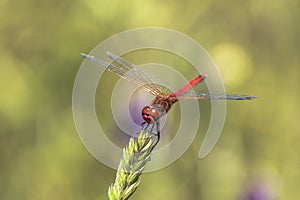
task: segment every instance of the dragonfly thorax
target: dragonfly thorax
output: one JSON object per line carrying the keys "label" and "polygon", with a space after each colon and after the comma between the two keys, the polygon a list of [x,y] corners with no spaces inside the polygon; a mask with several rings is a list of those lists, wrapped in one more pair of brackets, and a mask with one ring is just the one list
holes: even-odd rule
{"label": "dragonfly thorax", "polygon": [[170,98],[167,96],[158,96],[152,101],[151,105],[154,106],[159,107],[159,108],[164,110],[167,113],[170,109],[173,103],[174,103],[178,100],[175,98]]}

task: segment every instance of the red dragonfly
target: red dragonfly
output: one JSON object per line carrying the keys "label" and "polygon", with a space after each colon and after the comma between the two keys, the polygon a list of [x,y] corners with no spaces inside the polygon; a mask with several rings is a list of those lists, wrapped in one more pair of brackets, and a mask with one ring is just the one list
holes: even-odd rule
{"label": "red dragonfly", "polygon": [[155,145],[159,142],[160,136],[159,119],[164,115],[170,110],[171,106],[179,100],[188,99],[213,100],[250,100],[256,98],[256,96],[242,95],[214,94],[196,91],[189,91],[194,87],[200,83],[204,81],[207,76],[205,74],[201,74],[197,76],[191,80],[186,84],[176,91],[167,95],[164,91],[169,91],[169,89],[159,84],[155,84],[152,80],[157,79],[152,75],[147,73],[140,68],[126,60],[109,52],[106,53],[108,57],[113,60],[113,64],[107,62],[103,60],[98,59],[93,56],[82,53],[80,55],[92,62],[105,68],[109,71],[114,73],[122,78],[135,83],[140,86],[146,91],[152,93],[155,97],[149,106],[145,106],[142,110],[142,116],[144,120],[143,125],[142,123],[144,129],[148,128],[152,123],[151,130],[156,126],[157,132],[157,141]]}

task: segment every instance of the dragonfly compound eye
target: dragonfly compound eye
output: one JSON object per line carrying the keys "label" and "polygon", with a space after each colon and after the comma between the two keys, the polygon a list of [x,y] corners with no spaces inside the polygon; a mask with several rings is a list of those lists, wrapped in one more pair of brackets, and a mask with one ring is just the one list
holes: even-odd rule
{"label": "dragonfly compound eye", "polygon": [[153,116],[152,118],[150,108],[149,106],[145,106],[142,110],[142,116],[146,123],[147,122],[149,124],[153,123]]}
{"label": "dragonfly compound eye", "polygon": [[158,120],[160,114],[158,109],[156,108],[151,108],[150,110],[150,114],[152,117],[153,118],[155,119],[153,120]]}

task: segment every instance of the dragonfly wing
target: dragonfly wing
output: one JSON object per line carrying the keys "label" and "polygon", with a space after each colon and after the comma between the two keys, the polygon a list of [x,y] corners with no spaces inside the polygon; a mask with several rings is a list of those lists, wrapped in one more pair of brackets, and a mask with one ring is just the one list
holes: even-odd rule
{"label": "dragonfly wing", "polygon": [[86,59],[87,59],[92,62],[105,68],[108,68],[109,64],[108,62],[98,59],[93,56],[83,53],[79,54]]}
{"label": "dragonfly wing", "polygon": [[147,92],[151,92],[153,95],[158,96],[163,96],[172,92],[171,90],[170,90],[166,87],[163,85],[168,85],[163,81],[157,77],[152,74],[146,72],[132,63],[119,56],[115,55],[110,52],[107,52],[107,56],[110,58],[127,71],[123,76],[125,76],[124,78],[128,77],[130,79],[140,82],[141,84]]}
{"label": "dragonfly wing", "polygon": [[189,92],[188,92],[179,96],[177,96],[177,99],[181,100],[186,99],[192,99],[209,100],[251,100],[258,97],[254,96],[244,95],[236,94],[232,94],[214,93],[210,93],[195,91],[191,91]]}
{"label": "dragonfly wing", "polygon": [[160,85],[153,83],[153,79],[158,79],[142,70],[142,69],[138,67],[126,60],[109,52],[107,52],[107,56],[116,62],[112,64],[89,55],[85,54],[81,54],[83,57],[96,64],[106,68],[106,70],[107,70],[114,73],[120,77],[124,79],[128,80],[142,87],[146,91],[151,93],[156,96],[160,96],[163,95],[165,90],[167,90],[166,88]]}

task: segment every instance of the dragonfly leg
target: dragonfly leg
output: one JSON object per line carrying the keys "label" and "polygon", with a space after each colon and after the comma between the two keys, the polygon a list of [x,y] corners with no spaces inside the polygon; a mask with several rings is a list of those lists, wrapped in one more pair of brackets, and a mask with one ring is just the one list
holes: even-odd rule
{"label": "dragonfly leg", "polygon": [[159,121],[157,121],[159,120],[155,121],[156,129],[157,129],[157,133],[153,133],[156,137],[157,135],[157,139],[155,143],[153,148],[155,148],[155,147],[158,143],[160,139],[160,130]]}
{"label": "dragonfly leg", "polygon": [[141,125],[142,126],[142,130],[147,130],[150,124],[144,121]]}
{"label": "dragonfly leg", "polygon": [[156,122],[157,132],[157,142],[159,142],[160,138],[160,126],[159,121]]}
{"label": "dragonfly leg", "polygon": [[[154,147],[153,148],[157,145],[160,139],[160,129],[159,122],[158,120],[154,122],[155,123],[150,124],[146,122],[144,122],[141,124],[142,128],[142,130],[144,130],[148,131],[152,134],[157,137],[157,139],[154,144]],[[155,129],[158,132],[154,133]]]}

